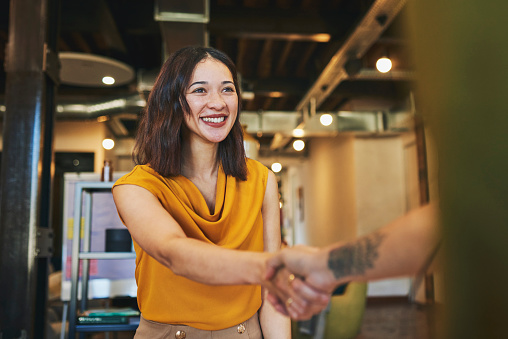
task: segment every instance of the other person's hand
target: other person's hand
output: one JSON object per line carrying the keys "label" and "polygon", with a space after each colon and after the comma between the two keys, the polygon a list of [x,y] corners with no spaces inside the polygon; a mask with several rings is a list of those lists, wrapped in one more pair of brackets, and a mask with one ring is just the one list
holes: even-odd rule
{"label": "other person's hand", "polygon": [[336,286],[333,275],[327,268],[327,252],[310,247],[304,246],[295,246],[278,252],[267,261],[266,279],[271,280],[268,289],[269,293],[267,298],[279,312],[287,315],[296,320],[304,320],[321,311],[327,306],[331,295]]}

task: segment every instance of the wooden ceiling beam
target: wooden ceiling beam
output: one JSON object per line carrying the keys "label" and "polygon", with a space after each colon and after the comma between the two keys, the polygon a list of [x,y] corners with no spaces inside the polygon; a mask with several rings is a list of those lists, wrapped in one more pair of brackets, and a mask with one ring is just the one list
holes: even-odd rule
{"label": "wooden ceiling beam", "polygon": [[266,40],[263,45],[262,51],[259,59],[258,66],[258,74],[259,78],[267,78],[271,74],[272,54],[273,56],[272,50],[273,52],[273,40]]}
{"label": "wooden ceiling beam", "polygon": [[242,70],[244,66],[244,62],[246,53],[246,48],[247,44],[245,40],[246,39],[239,39],[238,44],[237,51],[236,66],[238,70]]}
{"label": "wooden ceiling beam", "polygon": [[277,76],[286,76],[287,74],[287,70],[286,63],[294,43],[293,42],[292,40],[288,40],[285,44],[282,51],[280,58],[279,58],[275,72]]}
{"label": "wooden ceiling beam", "polygon": [[276,0],[276,4],[278,8],[286,9],[290,9],[292,5],[292,1],[290,0]]}
{"label": "wooden ceiling beam", "polygon": [[243,77],[243,82],[250,85],[250,90],[256,93],[272,93],[277,92],[291,94],[296,95],[300,95],[304,93],[308,89],[309,83],[308,81],[300,78],[293,78],[289,77],[279,78],[247,78]]}
{"label": "wooden ceiling beam", "polygon": [[269,110],[274,99],[272,97],[268,97],[264,102],[262,108],[262,109],[266,111],[267,110]]}
{"label": "wooden ceiling beam", "polygon": [[278,35],[287,39],[288,36],[294,36],[294,39],[302,39],[302,37],[312,37],[314,40],[322,34],[333,35],[339,32],[331,31],[338,25],[329,25],[325,19],[315,14],[311,14],[301,11],[293,11],[285,10],[281,11],[273,10],[264,10],[250,9],[249,11],[241,10],[222,10],[216,13],[212,13],[208,27],[210,34],[214,34],[226,36],[249,36],[252,38],[261,38],[267,35],[274,37]]}
{"label": "wooden ceiling beam", "polygon": [[234,32],[227,32],[216,34],[219,35],[229,37],[248,38],[246,39],[261,40],[267,39],[274,40],[299,41],[305,41],[318,42],[325,43],[330,41],[331,35],[327,33],[306,34],[302,33],[290,33],[268,32],[255,32],[238,31]]}
{"label": "wooden ceiling beam", "polygon": [[269,0],[243,0],[243,5],[248,8],[262,8],[266,7],[269,3]]}
{"label": "wooden ceiling beam", "polygon": [[296,75],[299,76],[304,76],[306,73],[306,69],[305,69],[309,61],[317,46],[317,43],[313,43],[309,44],[304,53],[300,59],[299,64],[296,71]]}
{"label": "wooden ceiling beam", "polygon": [[108,6],[103,0],[92,0],[85,2],[62,2],[62,13],[66,13],[61,20],[61,32],[66,33],[72,33],[77,32],[81,34],[85,34],[98,33],[102,35],[109,49],[119,51],[123,53],[127,52],[125,45],[119,32],[118,27]]}
{"label": "wooden ceiling beam", "polygon": [[318,0],[302,0],[300,8],[305,11],[307,11],[321,7],[320,6],[320,1]]}
{"label": "wooden ceiling beam", "polygon": [[94,42],[99,50],[107,50],[108,48],[107,44],[106,43],[102,34],[98,33],[92,33],[92,37]]}
{"label": "wooden ceiling beam", "polygon": [[77,46],[80,50],[80,52],[87,53],[92,53],[92,50],[88,43],[87,43],[83,37],[83,35],[78,33],[79,32],[71,32],[71,35]]}
{"label": "wooden ceiling beam", "polygon": [[61,35],[58,40],[58,48],[59,52],[66,52],[72,50]]}
{"label": "wooden ceiling beam", "polygon": [[288,96],[284,96],[284,97],[279,98],[276,104],[275,110],[280,110],[278,111],[284,110],[285,106],[286,108],[286,103],[288,100]]}

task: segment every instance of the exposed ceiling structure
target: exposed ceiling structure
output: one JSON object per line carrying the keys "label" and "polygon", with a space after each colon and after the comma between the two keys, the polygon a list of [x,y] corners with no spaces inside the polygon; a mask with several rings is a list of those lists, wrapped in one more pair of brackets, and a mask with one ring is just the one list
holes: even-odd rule
{"label": "exposed ceiling structure", "polygon": [[[82,1],[62,1],[59,49],[62,54],[80,53],[91,56],[92,60],[108,59],[123,72],[124,83],[112,86],[62,83],[58,89],[57,119],[103,119],[117,137],[131,137],[135,134],[136,121],[155,76],[168,53],[186,44],[205,44],[225,51],[236,63],[244,92],[242,121],[267,152],[286,148],[292,138],[291,131],[298,126],[305,126],[306,137],[346,130],[377,132],[389,132],[398,129],[399,113],[408,111],[408,101],[413,86],[412,75],[413,70],[404,23],[405,17],[405,0],[145,0],[96,0]],[[0,63],[4,64],[8,33],[8,16],[9,0],[0,0]],[[375,70],[375,62],[381,55],[392,58],[393,70],[384,74]],[[333,124],[325,128],[315,123],[315,118],[323,112],[333,113],[336,118]],[[6,74],[3,68],[0,72],[0,111],[3,100]],[[92,68],[90,59],[86,59],[83,66]],[[77,78],[85,80],[82,72]]]}

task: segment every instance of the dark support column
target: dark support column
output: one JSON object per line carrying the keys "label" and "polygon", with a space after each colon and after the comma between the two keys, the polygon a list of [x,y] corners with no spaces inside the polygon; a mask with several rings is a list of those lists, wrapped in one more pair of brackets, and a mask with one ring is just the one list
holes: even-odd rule
{"label": "dark support column", "polygon": [[49,260],[52,251],[51,210],[52,151],[56,81],[58,77],[58,60],[56,52],[56,44],[58,33],[59,2],[55,0],[10,0],[9,43],[6,50],[6,85],[2,164],[0,181],[0,338],[45,338],[45,328]]}

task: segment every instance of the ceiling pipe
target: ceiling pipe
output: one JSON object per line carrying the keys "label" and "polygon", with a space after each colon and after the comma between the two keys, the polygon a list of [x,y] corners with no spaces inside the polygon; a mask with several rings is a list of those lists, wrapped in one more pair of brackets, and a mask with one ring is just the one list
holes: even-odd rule
{"label": "ceiling pipe", "polygon": [[[409,129],[407,122],[412,120],[413,112],[409,109],[395,112],[359,111],[346,111],[332,112],[316,111],[312,114],[307,113],[305,121],[305,137],[333,135],[339,132],[355,132],[380,133],[405,131]],[[140,94],[118,98],[113,100],[87,103],[77,102],[58,103],[56,107],[56,120],[75,119],[98,119],[105,116],[104,121],[112,123],[113,132],[121,137],[127,135],[126,129],[117,126],[124,120],[136,120],[146,103],[144,97]],[[298,111],[242,111],[240,118],[242,125],[247,125],[247,132],[252,134],[281,135],[274,137],[274,144],[269,147],[272,149],[284,148],[293,137],[293,129],[301,127],[302,113]],[[334,123],[329,126],[322,126],[318,119],[324,114],[331,114],[334,118]],[[379,128],[380,113],[388,124],[383,128]],[[0,118],[7,108],[0,101]]]}
{"label": "ceiling pipe", "polygon": [[163,41],[163,49],[164,53],[163,60],[165,61],[170,54],[185,46],[190,45],[208,46],[208,34],[206,25],[209,21],[209,0],[196,1],[180,0],[156,0],[154,7],[154,20],[160,23],[160,27]]}

